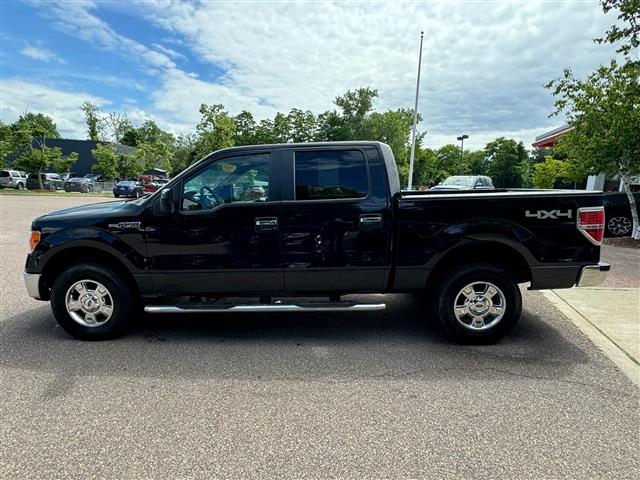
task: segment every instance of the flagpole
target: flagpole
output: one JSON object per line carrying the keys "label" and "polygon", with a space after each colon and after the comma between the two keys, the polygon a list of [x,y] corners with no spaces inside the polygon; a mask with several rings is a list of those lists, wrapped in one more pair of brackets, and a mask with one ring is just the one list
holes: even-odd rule
{"label": "flagpole", "polygon": [[417,78],[414,112],[413,113],[412,139],[411,143],[410,162],[408,184],[408,190],[412,190],[412,185],[414,165],[415,150],[416,132],[417,119],[418,105],[419,89],[421,68],[422,50],[423,44],[423,36],[424,32],[421,31],[420,43],[419,58]]}

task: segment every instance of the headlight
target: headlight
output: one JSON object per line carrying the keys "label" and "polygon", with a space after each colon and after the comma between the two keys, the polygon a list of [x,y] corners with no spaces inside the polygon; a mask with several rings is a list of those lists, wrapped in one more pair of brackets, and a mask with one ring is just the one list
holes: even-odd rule
{"label": "headlight", "polygon": [[32,252],[41,239],[41,232],[39,231],[31,231],[30,235],[29,248],[29,252]]}

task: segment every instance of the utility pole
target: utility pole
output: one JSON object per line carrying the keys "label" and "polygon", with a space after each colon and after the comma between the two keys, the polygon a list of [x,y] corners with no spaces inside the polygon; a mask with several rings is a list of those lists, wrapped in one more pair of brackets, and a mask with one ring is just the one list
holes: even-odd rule
{"label": "utility pole", "polygon": [[464,144],[464,140],[469,138],[469,136],[465,134],[458,137],[457,138],[458,141],[461,141],[460,158],[460,165],[459,174],[462,175],[463,171],[463,158]]}
{"label": "utility pole", "polygon": [[419,89],[420,81],[421,65],[423,41],[423,36],[424,32],[421,31],[419,55],[415,101],[413,117],[412,136],[410,155],[410,163],[409,170],[408,185],[407,189],[410,190],[412,189],[412,181],[414,166],[416,131],[418,107]]}

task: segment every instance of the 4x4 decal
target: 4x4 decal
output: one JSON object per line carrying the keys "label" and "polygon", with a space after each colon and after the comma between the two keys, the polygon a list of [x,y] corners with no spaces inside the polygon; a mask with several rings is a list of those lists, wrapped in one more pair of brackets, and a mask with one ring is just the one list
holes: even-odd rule
{"label": "4x4 decal", "polygon": [[564,217],[570,219],[572,214],[572,210],[568,210],[565,212],[558,210],[549,210],[551,211],[543,210],[539,210],[532,212],[526,209],[525,216],[529,218],[536,218],[540,220],[547,219],[558,219]]}

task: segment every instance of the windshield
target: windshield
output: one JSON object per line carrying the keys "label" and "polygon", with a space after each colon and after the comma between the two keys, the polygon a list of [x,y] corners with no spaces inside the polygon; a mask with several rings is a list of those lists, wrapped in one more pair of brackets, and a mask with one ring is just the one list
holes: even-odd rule
{"label": "windshield", "polygon": [[132,181],[121,181],[117,183],[117,186],[127,186],[125,187],[135,186],[136,184],[136,182]]}
{"label": "windshield", "polygon": [[0,171],[0,177],[8,177],[10,176],[9,172],[5,171]]}
{"label": "windshield", "polygon": [[461,176],[453,176],[449,177],[442,182],[442,185],[463,186],[468,186],[470,187],[474,185],[475,177]]}

